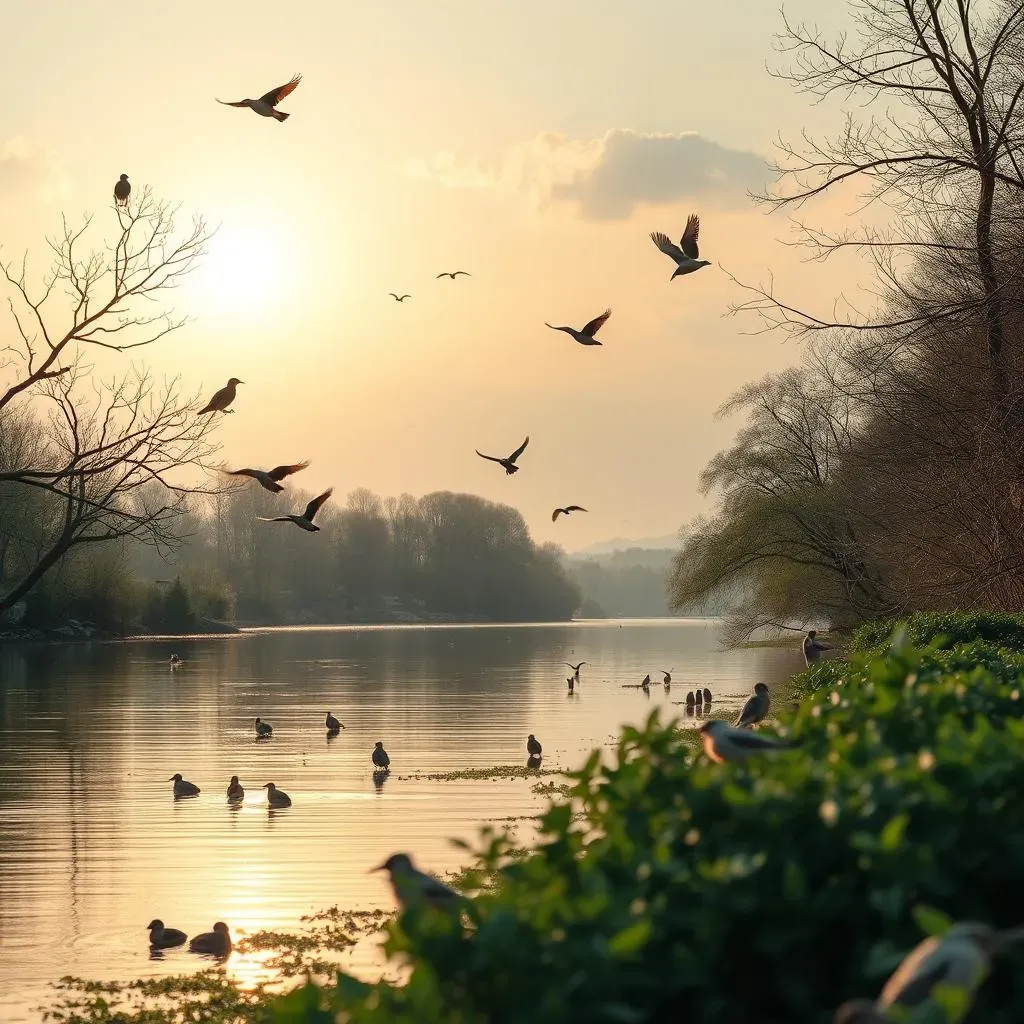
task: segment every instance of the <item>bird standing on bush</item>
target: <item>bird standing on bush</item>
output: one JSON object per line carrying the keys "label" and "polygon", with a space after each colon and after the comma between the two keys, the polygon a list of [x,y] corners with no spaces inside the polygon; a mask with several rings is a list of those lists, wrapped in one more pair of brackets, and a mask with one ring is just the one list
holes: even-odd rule
{"label": "bird standing on bush", "polygon": [[762,721],[767,715],[770,708],[770,695],[767,685],[761,681],[754,685],[754,692],[746,701],[743,708],[734,725],[738,727],[749,727]]}
{"label": "bird standing on bush", "polygon": [[794,742],[768,738],[754,733],[746,729],[732,727],[720,719],[716,719],[703,724],[698,731],[702,734],[705,753],[713,760],[719,763],[742,761],[753,755],[786,749],[796,746]]}
{"label": "bird standing on bush", "polygon": [[397,852],[372,871],[387,871],[396,900],[403,910],[413,906],[428,905],[438,909],[444,909],[459,905],[465,900],[463,896],[437,879],[415,868],[408,854]]}

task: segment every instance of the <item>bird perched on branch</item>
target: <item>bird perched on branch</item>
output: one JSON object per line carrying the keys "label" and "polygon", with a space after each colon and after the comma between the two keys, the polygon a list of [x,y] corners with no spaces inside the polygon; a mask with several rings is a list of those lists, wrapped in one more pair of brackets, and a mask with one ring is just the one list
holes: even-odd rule
{"label": "bird perched on branch", "polygon": [[234,471],[222,470],[228,475],[249,477],[256,480],[263,488],[273,493],[281,492],[284,488],[279,481],[310,466],[309,459],[297,464],[278,466],[268,471],[251,468],[245,468]]}
{"label": "bird perched on branch", "polygon": [[545,326],[555,330],[567,333],[579,344],[587,346],[599,346],[603,344],[595,338],[597,332],[611,316],[611,309],[609,308],[585,325],[580,331],[568,326],[558,326],[545,322]]}
{"label": "bird perched on branch", "polygon": [[200,409],[198,415],[217,412],[227,413],[234,411],[227,408],[235,399],[237,385],[245,382],[233,377],[228,380],[227,385],[216,392],[204,408]]}
{"label": "bird perched on branch", "polygon": [[518,471],[519,467],[515,464],[517,460],[525,450],[530,440],[529,435],[527,435],[523,443],[511,454],[504,458],[495,457],[484,454],[476,450],[477,455],[486,460],[495,462],[502,466],[505,470],[507,475],[511,475]]}
{"label": "bird perched on branch", "polygon": [[582,506],[574,505],[569,505],[569,506],[557,508],[552,512],[551,518],[552,522],[556,521],[559,515],[562,514],[568,515],[575,511],[580,511],[587,512],[588,510]]}
{"label": "bird perched on branch", "polygon": [[324,492],[311,500],[307,505],[305,510],[301,515],[291,514],[275,517],[256,517],[259,521],[272,522],[291,522],[307,532],[318,532],[321,528],[313,523],[313,519],[320,508],[333,492],[333,487]]}
{"label": "bird perched on branch", "polygon": [[115,185],[113,191],[116,205],[124,207],[128,205],[131,189],[127,174],[121,174],[118,181]]}
{"label": "bird perched on branch", "polygon": [[466,900],[463,896],[437,879],[415,868],[408,854],[396,853],[372,871],[387,871],[396,901],[403,910],[415,906],[427,905],[439,909],[456,907]]}
{"label": "bird perched on branch", "polygon": [[394,298],[396,302],[402,302],[408,298],[412,296],[407,293],[400,296],[393,292],[389,293],[389,295]]}
{"label": "bird perched on branch", "polygon": [[770,707],[770,695],[767,685],[761,681],[754,685],[754,692],[747,700],[734,724],[738,727],[749,727],[763,720],[768,714]]}
{"label": "bird perched on branch", "polygon": [[217,98],[217,102],[235,107],[247,107],[263,117],[272,117],[281,122],[285,121],[290,116],[288,112],[279,111],[275,109],[278,104],[295,90],[302,78],[301,74],[295,74],[289,82],[267,92],[258,99],[254,100],[249,98],[238,101],[221,101]]}
{"label": "bird perched on branch", "polygon": [[698,730],[702,733],[705,753],[713,760],[719,763],[742,761],[753,755],[788,749],[797,746],[794,742],[769,738],[745,729],[732,727],[722,720],[716,719],[702,725]]}
{"label": "bird perched on branch", "polygon": [[453,280],[459,275],[468,276],[473,276],[467,272],[460,270],[453,272],[442,272],[437,275],[435,279],[439,279],[446,276]]}
{"label": "bird perched on branch", "polygon": [[650,237],[659,250],[674,260],[677,265],[670,280],[678,276],[688,274],[710,265],[710,261],[699,259],[698,239],[699,229],[699,217],[692,213],[688,218],[679,246],[675,245],[663,232],[652,232]]}

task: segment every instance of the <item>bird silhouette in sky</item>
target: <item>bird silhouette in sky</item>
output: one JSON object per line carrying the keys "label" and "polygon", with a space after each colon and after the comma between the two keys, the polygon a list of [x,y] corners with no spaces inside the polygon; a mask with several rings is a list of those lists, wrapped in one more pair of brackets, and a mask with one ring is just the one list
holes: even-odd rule
{"label": "bird silhouette in sky", "polygon": [[507,475],[511,475],[518,471],[519,467],[515,464],[517,459],[524,451],[529,443],[530,439],[528,434],[523,443],[511,454],[504,458],[495,457],[483,454],[477,450],[475,451],[481,458],[498,463],[505,469]]}
{"label": "bird silhouette in sky", "polygon": [[272,522],[291,522],[307,532],[318,532],[321,528],[313,523],[313,519],[320,508],[333,492],[333,487],[327,490],[310,501],[302,515],[292,514],[275,517],[256,517],[259,521]]}
{"label": "bird silhouette in sky", "polygon": [[674,260],[677,265],[670,280],[678,276],[688,274],[710,265],[710,261],[699,259],[698,237],[699,233],[699,216],[692,213],[688,218],[679,246],[676,246],[663,232],[652,232],[650,236],[660,251]]}
{"label": "bird silhouette in sky", "polygon": [[200,409],[198,415],[217,412],[227,413],[234,412],[227,407],[234,401],[236,394],[236,386],[244,381],[231,377],[227,385],[216,392],[204,408]]}
{"label": "bird silhouette in sky", "polygon": [[442,272],[437,275],[435,279],[439,279],[446,276],[453,280],[459,275],[472,276],[470,273],[460,270],[453,272]]}
{"label": "bird silhouette in sky", "polygon": [[128,174],[121,174],[118,181],[115,185],[113,191],[115,199],[116,205],[124,207],[128,205],[129,198],[131,191],[131,186],[128,180]]}
{"label": "bird silhouette in sky", "polygon": [[407,293],[400,296],[393,292],[389,293],[389,295],[394,298],[396,302],[402,302],[408,298],[412,296]]}
{"label": "bird silhouette in sky", "polygon": [[275,109],[278,104],[295,90],[302,78],[301,74],[295,74],[290,81],[267,92],[258,99],[254,100],[249,98],[238,101],[222,101],[217,98],[217,102],[235,107],[247,107],[263,117],[272,117],[281,122],[285,121],[290,116],[288,112],[279,111]]}
{"label": "bird silhouette in sky", "polygon": [[595,338],[597,332],[609,318],[612,310],[608,308],[600,315],[589,322],[580,330],[567,326],[558,326],[545,322],[545,326],[557,331],[565,332],[581,345],[592,346],[599,346],[603,344]]}
{"label": "bird silhouette in sky", "polygon": [[551,516],[552,522],[556,521],[559,515],[562,514],[568,515],[575,511],[589,511],[580,505],[570,505],[565,507],[561,507],[554,509]]}
{"label": "bird silhouette in sky", "polygon": [[274,493],[282,492],[283,488],[279,481],[310,466],[310,461],[306,460],[298,464],[278,466],[268,471],[250,468],[245,468],[233,471],[223,470],[227,475],[249,477],[258,481],[263,488]]}

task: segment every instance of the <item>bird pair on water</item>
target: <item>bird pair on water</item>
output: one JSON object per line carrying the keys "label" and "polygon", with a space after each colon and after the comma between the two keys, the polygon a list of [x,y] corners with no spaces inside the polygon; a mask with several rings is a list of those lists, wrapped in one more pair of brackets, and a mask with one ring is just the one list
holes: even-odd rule
{"label": "bird pair on water", "polygon": [[[223,922],[216,922],[212,931],[194,936],[189,945],[189,951],[220,956],[225,956],[232,951],[232,942],[228,926]],[[160,919],[154,919],[147,927],[150,933],[150,947],[154,950],[170,949],[184,944],[188,937],[183,931],[173,928],[167,928]]]}

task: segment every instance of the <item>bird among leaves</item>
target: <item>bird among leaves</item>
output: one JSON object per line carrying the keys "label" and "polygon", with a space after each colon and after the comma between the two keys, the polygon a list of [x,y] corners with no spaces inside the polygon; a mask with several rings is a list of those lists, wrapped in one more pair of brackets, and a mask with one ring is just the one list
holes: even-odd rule
{"label": "bird among leaves", "polygon": [[558,326],[545,322],[545,326],[555,330],[567,333],[579,344],[587,346],[598,346],[603,345],[601,341],[596,340],[595,336],[597,332],[609,318],[612,310],[608,308],[600,315],[589,322],[580,330],[567,326]]}
{"label": "bird among leaves", "polygon": [[670,280],[678,276],[688,274],[710,265],[710,261],[699,259],[698,237],[699,231],[699,217],[695,214],[690,214],[679,246],[676,246],[663,232],[652,232],[650,236],[660,251],[674,260],[677,265]]}
{"label": "bird among leaves", "polygon": [[551,521],[555,522],[560,514],[568,515],[575,511],[581,511],[586,512],[588,510],[581,506],[577,505],[568,505],[570,506],[556,508],[552,513]]}
{"label": "bird among leaves", "polygon": [[333,494],[333,488],[328,488],[325,492],[312,499],[307,505],[305,510],[301,515],[291,514],[275,517],[256,517],[259,521],[270,522],[290,522],[308,532],[319,532],[320,528],[313,521],[316,514],[325,501]]}
{"label": "bird among leaves", "polygon": [[233,471],[223,470],[227,475],[249,477],[258,481],[263,488],[273,493],[281,492],[284,488],[279,482],[286,477],[307,468],[311,462],[307,460],[297,464],[278,466],[268,471],[250,468],[245,468]]}
{"label": "bird among leaves", "polygon": [[302,78],[301,74],[296,74],[285,84],[270,90],[256,100],[248,98],[238,101],[223,101],[216,99],[219,103],[236,107],[247,107],[256,113],[264,117],[272,117],[282,123],[291,115],[287,112],[275,110],[278,104],[295,90]]}
{"label": "bird among leaves", "polygon": [[516,465],[517,460],[522,454],[528,446],[530,439],[528,434],[523,443],[511,454],[504,458],[495,457],[483,454],[476,449],[476,454],[486,460],[495,462],[502,466],[505,470],[507,475],[511,475],[517,472],[521,468]]}
{"label": "bird among leaves", "polygon": [[396,853],[372,871],[387,871],[396,901],[403,910],[416,906],[428,906],[438,909],[458,907],[466,898],[435,878],[415,868],[408,854]]}

